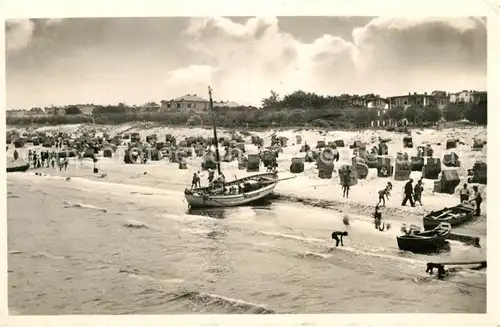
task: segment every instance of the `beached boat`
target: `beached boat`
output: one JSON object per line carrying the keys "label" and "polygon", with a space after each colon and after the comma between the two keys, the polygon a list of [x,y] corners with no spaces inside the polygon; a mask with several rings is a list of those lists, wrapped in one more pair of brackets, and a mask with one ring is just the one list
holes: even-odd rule
{"label": "beached boat", "polygon": [[425,230],[430,230],[436,227],[443,222],[448,223],[452,226],[456,226],[472,219],[475,211],[474,207],[469,205],[464,204],[460,204],[454,207],[446,208],[432,212],[423,217],[423,225]]}
{"label": "beached boat", "polygon": [[399,249],[404,251],[408,251],[416,253],[429,253],[438,251],[444,248],[447,242],[446,240],[451,231],[451,225],[448,223],[440,223],[437,227],[431,230],[422,232],[418,230],[412,229],[406,231],[404,235],[396,237]]}
{"label": "beached boat", "polygon": [[185,190],[185,197],[188,203],[192,207],[229,207],[245,205],[252,203],[267,197],[273,193],[274,189],[279,181],[277,173],[262,173],[235,180],[224,184],[224,188],[211,187],[198,188],[190,190],[188,189]]}
{"label": "beached boat", "polygon": [[[280,180],[277,173],[264,173],[252,175],[247,177],[221,183],[215,183],[210,187],[204,187],[185,190],[185,198],[190,207],[230,207],[246,205],[269,196],[273,193],[275,187]],[[218,140],[216,123],[217,121],[216,113],[213,106],[212,91],[209,86],[209,107],[212,114],[213,126],[213,140]],[[215,153],[215,159],[218,176],[222,175],[220,164],[221,160],[217,141],[214,141]]]}
{"label": "beached boat", "polygon": [[8,160],[6,167],[6,171],[7,173],[14,172],[25,172],[30,168],[30,164],[29,163],[19,159],[17,160]]}

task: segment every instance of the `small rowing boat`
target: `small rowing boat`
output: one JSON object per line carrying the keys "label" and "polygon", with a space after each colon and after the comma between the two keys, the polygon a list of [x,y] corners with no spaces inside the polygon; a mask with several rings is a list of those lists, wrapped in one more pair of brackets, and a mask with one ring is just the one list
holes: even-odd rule
{"label": "small rowing boat", "polygon": [[427,215],[423,217],[423,225],[425,230],[430,230],[435,228],[441,223],[448,223],[452,226],[456,226],[472,219],[475,211],[474,207],[464,204],[460,204],[456,206],[449,208],[445,208],[437,211],[433,211]]}
{"label": "small rowing boat", "polygon": [[399,249],[404,251],[408,251],[416,253],[429,253],[438,251],[446,246],[446,240],[451,231],[451,225],[448,223],[440,223],[437,227],[431,230],[422,232],[418,230],[410,228],[410,229],[405,231],[405,235],[399,236],[397,237],[397,241]]}
{"label": "small rowing boat", "polygon": [[29,171],[30,166],[29,162],[25,162],[25,161],[20,159],[16,160],[15,160],[12,159],[7,161],[6,170],[7,173],[16,172],[26,172],[28,169]]}

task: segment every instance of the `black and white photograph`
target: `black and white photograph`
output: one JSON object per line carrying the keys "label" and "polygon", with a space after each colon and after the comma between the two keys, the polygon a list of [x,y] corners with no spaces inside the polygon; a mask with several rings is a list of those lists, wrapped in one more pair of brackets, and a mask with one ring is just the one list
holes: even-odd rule
{"label": "black and white photograph", "polygon": [[483,314],[487,312],[487,111],[488,103],[487,74],[488,16],[431,16],[425,16],[332,16],[291,15],[22,18],[5,18],[5,91],[7,274],[8,315],[162,315],[253,314],[464,313]]}

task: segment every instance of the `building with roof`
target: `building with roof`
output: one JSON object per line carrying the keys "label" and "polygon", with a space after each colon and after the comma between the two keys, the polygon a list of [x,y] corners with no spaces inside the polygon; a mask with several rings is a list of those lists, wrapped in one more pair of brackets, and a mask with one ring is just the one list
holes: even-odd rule
{"label": "building with roof", "polygon": [[431,103],[435,105],[440,109],[443,110],[448,105],[449,101],[449,93],[448,93],[444,91],[436,91],[438,90],[431,92],[432,100],[431,98]]}
{"label": "building with roof", "polygon": [[463,90],[463,91],[455,93],[450,94],[449,98],[449,102],[452,103],[470,103],[474,102],[477,103],[481,101],[485,101],[488,94],[484,91],[467,90]]}
{"label": "building with roof", "polygon": [[214,102],[214,107],[227,108],[233,108],[238,107],[241,105],[235,102],[229,101],[217,101],[219,102]]}
{"label": "building with roof", "polygon": [[44,110],[46,115],[51,116],[62,116],[66,114],[66,108],[62,107],[57,107],[54,106],[50,107],[45,107]]}
{"label": "building with roof", "polygon": [[415,92],[412,94],[411,92],[407,95],[388,97],[389,104],[389,108],[398,107],[402,107],[406,109],[407,108],[413,105],[427,106],[431,104],[433,100],[433,96],[426,93],[425,91],[422,95]]}
{"label": "building with roof", "polygon": [[475,91],[474,94],[474,102],[478,103],[481,102],[487,102],[487,92],[485,91]]}
{"label": "building with roof", "polygon": [[379,97],[367,97],[366,100],[366,107],[370,109],[375,109],[377,110],[377,114],[379,117],[388,111],[389,107],[387,99],[386,99]]}
{"label": "building with roof", "polygon": [[195,94],[186,94],[186,95],[169,100],[164,100],[160,101],[162,110],[184,109],[207,110],[209,109],[209,100],[202,98]]}
{"label": "building with roof", "polygon": [[94,110],[96,106],[91,104],[78,104],[80,105],[76,105],[76,106],[80,111],[83,115],[92,115]]}
{"label": "building with roof", "polygon": [[472,93],[474,92],[471,90],[463,90],[463,91],[450,94],[449,101],[449,102],[454,103],[465,103],[472,102],[473,97]]}
{"label": "building with roof", "polygon": [[6,110],[6,117],[22,117],[27,116],[27,110],[18,109],[14,109],[12,110]]}

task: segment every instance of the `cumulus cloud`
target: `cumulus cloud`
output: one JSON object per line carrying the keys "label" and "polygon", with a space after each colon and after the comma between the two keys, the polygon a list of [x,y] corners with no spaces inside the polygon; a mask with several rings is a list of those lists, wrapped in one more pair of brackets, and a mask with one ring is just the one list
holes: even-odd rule
{"label": "cumulus cloud", "polygon": [[8,20],[5,22],[6,40],[6,52],[15,51],[27,47],[30,42],[32,38],[35,25],[34,22],[28,19],[22,20]]}
{"label": "cumulus cloud", "polygon": [[60,24],[65,19],[59,18],[53,18],[51,19],[40,19],[36,20],[27,19],[7,20],[5,21],[6,41],[6,49],[7,53],[18,51],[23,49],[29,46],[33,39],[34,33],[37,26],[37,22],[40,26],[52,26]]}
{"label": "cumulus cloud", "polygon": [[[204,74],[192,74],[193,81],[210,81],[220,96],[243,102],[256,103],[272,89],[281,93],[302,89],[331,94],[348,93],[392,93],[440,89],[486,88],[486,24],[483,19],[470,17],[448,18],[393,18],[383,17],[375,18],[364,27],[353,29],[351,41],[332,35],[325,35],[310,43],[302,43],[292,36],[279,30],[277,18],[252,18],[243,23],[237,23],[226,17],[201,19],[197,18],[192,20],[184,35],[189,37],[188,48],[210,58],[210,65],[204,68]],[[167,83],[175,86],[180,75],[170,75]],[[189,66],[181,72],[191,72]]]}
{"label": "cumulus cloud", "polygon": [[[206,95],[208,84],[214,88],[214,100],[228,100],[246,104],[256,105],[273,90],[282,95],[298,90],[334,95],[344,93],[358,94],[377,93],[386,96],[410,92],[420,92],[436,90],[455,91],[466,89],[486,89],[486,39],[487,29],[485,19],[471,17],[423,18],[381,17],[357,21],[325,18],[321,27],[308,26],[307,38],[300,36],[300,27],[286,28],[283,19],[274,17],[259,17],[235,20],[222,17],[211,18],[169,19],[112,18],[97,20],[67,20],[55,19],[8,21],[6,25],[6,51],[17,55],[7,56],[7,85],[9,106],[16,108],[36,105],[65,104],[69,102],[115,103],[124,102],[137,104],[171,98],[190,93]],[[287,18],[287,25],[291,24],[295,18]]]}

